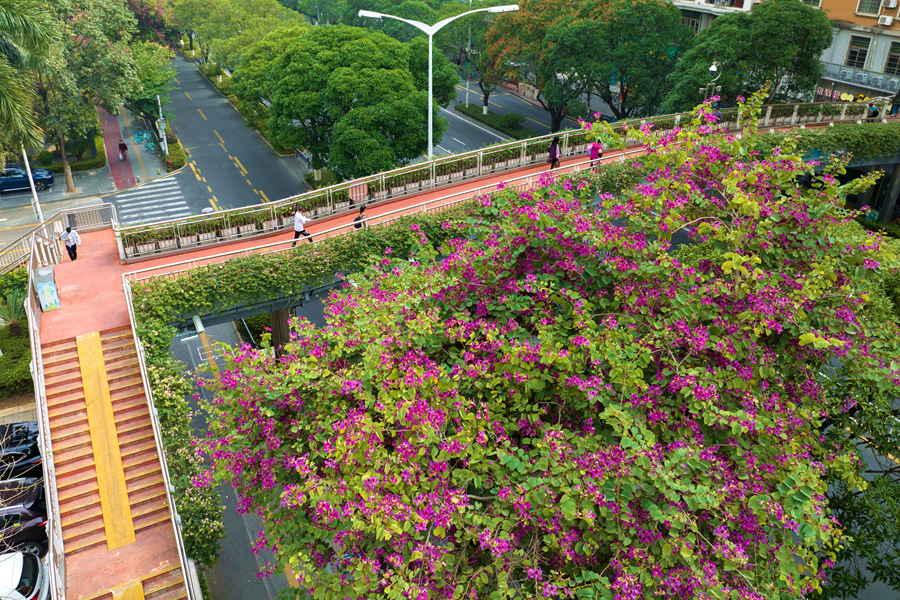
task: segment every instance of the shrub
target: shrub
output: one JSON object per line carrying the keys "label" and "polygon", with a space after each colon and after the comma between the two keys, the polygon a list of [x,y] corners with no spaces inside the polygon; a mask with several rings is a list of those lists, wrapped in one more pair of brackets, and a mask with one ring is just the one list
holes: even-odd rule
{"label": "shrub", "polygon": [[304,175],[304,179],[311,189],[317,189],[333,185],[338,182],[333,172],[328,169],[323,169],[321,172],[321,178],[318,182],[314,178],[314,172],[310,171]]}
{"label": "shrub", "polygon": [[175,136],[168,138],[168,148],[169,152],[167,158],[167,170],[171,172],[181,168],[186,164],[186,156],[183,148]]}
{"label": "shrub", "polygon": [[0,298],[7,298],[9,294],[17,290],[25,291],[27,287],[27,281],[28,279],[26,267],[21,267],[13,271],[0,275]]}
{"label": "shrub", "polygon": [[271,327],[270,313],[263,313],[242,319],[246,325],[246,329],[242,326],[237,327],[240,333],[242,338],[246,339],[248,335],[247,330],[249,330],[249,334],[253,338],[246,341],[255,345],[260,344],[262,334]]}
{"label": "shrub", "polygon": [[34,160],[35,163],[44,166],[50,165],[52,163],[53,155],[49,150],[43,150],[37,154]]}
{"label": "shrub", "polygon": [[[69,163],[72,172],[91,170],[99,169],[106,165],[107,161],[106,157],[105,148],[102,135],[96,135],[95,140],[97,151],[97,156],[83,160],[73,161]],[[45,167],[54,173],[63,173],[63,164],[54,162]]]}
{"label": "shrub", "polygon": [[525,117],[517,113],[509,113],[502,116],[499,120],[499,125],[504,128],[509,129],[514,129],[520,127],[523,122],[525,121]]}
{"label": "shrub", "polygon": [[18,337],[12,337],[8,326],[0,330],[0,349],[4,353],[0,358],[0,399],[5,399],[16,393],[33,391],[33,383],[30,371],[31,354],[29,337],[26,335]]}
{"label": "shrub", "polygon": [[516,139],[526,139],[536,136],[535,132],[519,125],[516,127],[506,127],[501,123],[502,117],[490,110],[487,115],[482,114],[482,107],[474,105],[467,107],[463,104],[456,104],[454,109],[478,121],[482,122],[511,136]]}

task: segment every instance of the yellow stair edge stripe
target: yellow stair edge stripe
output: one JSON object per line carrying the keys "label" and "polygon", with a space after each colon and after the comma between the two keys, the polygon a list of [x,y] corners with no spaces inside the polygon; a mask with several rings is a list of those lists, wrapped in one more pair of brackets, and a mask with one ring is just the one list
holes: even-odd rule
{"label": "yellow stair edge stripe", "polygon": [[113,550],[134,542],[136,538],[130,507],[109,387],[104,362],[99,332],[92,332],[76,338],[94,458],[108,548]]}
{"label": "yellow stair edge stripe", "polygon": [[144,600],[145,596],[144,595],[143,586],[141,580],[112,589],[113,600]]}

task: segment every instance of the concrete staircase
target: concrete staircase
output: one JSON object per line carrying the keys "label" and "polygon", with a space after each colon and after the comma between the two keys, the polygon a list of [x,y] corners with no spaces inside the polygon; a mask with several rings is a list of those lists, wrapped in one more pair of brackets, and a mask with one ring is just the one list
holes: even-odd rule
{"label": "concrete staircase", "polygon": [[[118,515],[103,515],[97,469],[96,442],[92,440],[77,341],[72,338],[42,345],[42,354],[64,548],[67,566],[94,560],[102,561],[114,548],[108,548],[108,528]],[[115,435],[121,459],[134,533],[138,544],[158,538],[172,529],[165,487],[135,347],[130,327],[100,331],[100,341],[114,420]],[[142,585],[144,599],[175,600],[188,598],[185,582],[177,555],[160,562],[156,569],[137,578]],[[110,597],[116,582],[109,582],[110,587],[98,594],[80,595],[81,599]]]}

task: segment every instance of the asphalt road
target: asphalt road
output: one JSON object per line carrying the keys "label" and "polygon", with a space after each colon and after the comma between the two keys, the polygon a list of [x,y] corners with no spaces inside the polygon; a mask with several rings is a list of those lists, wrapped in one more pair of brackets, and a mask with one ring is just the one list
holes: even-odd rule
{"label": "asphalt road", "polygon": [[307,189],[302,179],[305,167],[296,157],[281,157],[254,131],[245,124],[243,118],[193,64],[180,56],[174,61],[177,71],[175,82],[177,87],[170,93],[172,101],[166,109],[175,115],[170,125],[179,137],[189,156],[182,188],[192,207],[221,209],[251,206],[301,193]]}

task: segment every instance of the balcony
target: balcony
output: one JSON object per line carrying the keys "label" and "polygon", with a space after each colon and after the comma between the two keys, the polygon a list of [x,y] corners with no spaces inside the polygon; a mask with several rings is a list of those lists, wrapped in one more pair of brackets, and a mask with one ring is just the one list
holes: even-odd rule
{"label": "balcony", "polygon": [[717,15],[726,14],[739,10],[748,10],[752,0],[674,0],[675,6],[682,10],[694,11],[713,14]]}
{"label": "balcony", "polygon": [[888,94],[894,94],[900,91],[900,75],[890,75],[822,61],[826,69],[823,79],[834,81]]}

